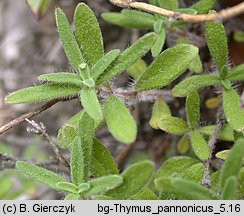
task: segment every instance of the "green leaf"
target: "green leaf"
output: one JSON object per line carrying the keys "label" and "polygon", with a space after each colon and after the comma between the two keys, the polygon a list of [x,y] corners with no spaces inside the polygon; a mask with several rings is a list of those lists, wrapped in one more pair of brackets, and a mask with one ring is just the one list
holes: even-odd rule
{"label": "green leaf", "polygon": [[157,0],[160,7],[168,10],[173,10],[178,8],[179,6],[178,0]]}
{"label": "green leaf", "polygon": [[196,73],[201,73],[203,69],[202,63],[200,58],[198,54],[192,61],[189,66],[189,70],[190,70]]}
{"label": "green leaf", "polygon": [[92,171],[93,176],[98,177],[115,174],[117,174],[119,173],[117,168],[110,153],[103,144],[98,141],[99,140],[94,139],[93,147],[92,152],[91,173]]}
{"label": "green leaf", "polygon": [[106,21],[115,25],[117,25],[123,27],[132,28],[145,29],[153,29],[153,25],[155,21],[155,17],[152,15],[151,14],[139,11],[125,9],[120,12],[122,13],[110,13],[112,12],[104,13],[102,14],[102,18]]}
{"label": "green leaf", "polygon": [[157,123],[160,119],[164,117],[171,116],[171,112],[167,104],[163,99],[164,98],[158,98],[155,102],[153,106],[152,114],[151,118],[149,122],[150,126],[155,129],[159,129],[158,125],[157,124]]}
{"label": "green leaf", "polygon": [[231,81],[243,81],[244,79],[244,64],[241,64],[237,66],[230,70],[229,69],[228,75],[226,79],[230,80]]}
{"label": "green leaf", "polygon": [[27,103],[28,104],[41,102],[50,100],[58,98],[63,98],[68,96],[71,95],[77,94],[80,88],[80,87],[73,85],[68,85],[48,84],[44,84],[42,85],[36,86],[22,89],[14,92],[8,95],[5,99],[6,103],[13,104],[19,104],[23,103],[23,104]]}
{"label": "green leaf", "polygon": [[74,15],[75,35],[75,37],[80,48],[89,66],[93,66],[99,59],[103,57],[104,52],[102,36],[99,25],[95,16],[93,12],[86,4],[82,3],[80,3],[76,8]]}
{"label": "green leaf", "polygon": [[192,76],[184,80],[175,86],[172,90],[172,92],[173,96],[178,97],[184,97],[188,95],[190,91],[191,92],[196,91],[204,87],[210,86],[214,86],[218,84],[220,82],[219,77],[218,77],[214,75],[194,75],[196,76]]}
{"label": "green leaf", "polygon": [[182,135],[188,132],[189,130],[187,123],[183,120],[179,118],[171,116],[167,116],[162,118],[158,121],[157,120],[157,124],[160,129],[171,134],[178,135]]}
{"label": "green leaf", "polygon": [[227,64],[228,50],[227,44],[227,40],[224,27],[221,22],[217,21],[209,21],[207,22],[206,23],[206,27],[205,31],[207,44],[211,54],[212,54],[213,57],[217,66],[219,72],[220,72],[223,66]]}
{"label": "green leaf", "polygon": [[230,151],[231,150],[223,150],[219,152],[215,155],[215,156],[220,159],[225,160],[226,160],[227,157]]}
{"label": "green leaf", "polygon": [[117,187],[122,184],[123,180],[124,179],[120,176],[116,175],[108,175],[110,176],[105,176],[98,178],[95,179],[90,181],[89,182],[91,189],[87,192],[84,194],[87,196],[93,195],[101,193],[104,193]]}
{"label": "green leaf", "polygon": [[184,154],[189,151],[191,143],[190,140],[186,134],[185,136],[183,136],[177,144],[177,149],[180,154]]}
{"label": "green leaf", "polygon": [[244,110],[240,108],[240,99],[236,91],[233,89],[232,88],[228,90],[224,88],[223,91],[223,105],[224,111],[227,121],[234,130],[239,131],[244,131]]}
{"label": "green leaf", "polygon": [[146,188],[143,189],[137,193],[133,196],[130,198],[133,200],[158,200],[158,198],[150,189],[146,187]]}
{"label": "green leaf", "polygon": [[[191,8],[180,8],[178,9],[174,9],[173,11],[183,14],[197,14],[197,11]],[[175,21],[179,23],[180,22],[186,23],[183,21]]]}
{"label": "green leaf", "polygon": [[244,138],[238,138],[235,142],[235,143],[228,155],[228,156],[223,166],[222,167],[220,175],[220,186],[222,193],[225,186],[227,179],[232,176],[237,177],[241,168],[242,160],[242,159],[244,156]]}
{"label": "green leaf", "polygon": [[60,176],[55,173],[45,169],[31,164],[26,162],[20,161],[19,160],[16,164],[16,167],[22,172],[32,178],[44,184],[50,188],[57,189],[57,183],[61,182],[65,182],[66,180]]}
{"label": "green leaf", "polygon": [[0,180],[1,185],[0,190],[0,199],[3,199],[5,195],[9,192],[10,189],[12,188],[13,184],[12,180],[8,179],[4,177],[1,177]]}
{"label": "green leaf", "polygon": [[156,37],[155,33],[148,33],[142,37],[137,40],[137,41],[124,51],[121,54],[105,71],[97,80],[97,84],[101,84],[101,83],[110,79],[114,77],[122,72],[132,65],[139,59],[147,53],[152,47],[155,41]]}
{"label": "green leaf", "polygon": [[157,33],[157,37],[155,42],[151,50],[152,54],[152,55],[154,58],[158,56],[162,50],[165,43],[166,36],[166,32],[165,28],[161,28],[161,30]]}
{"label": "green leaf", "polygon": [[199,162],[195,159],[190,157],[182,156],[175,156],[177,157],[172,157],[165,161],[158,170],[154,177],[155,179],[161,177],[170,177],[181,176],[186,170],[188,168],[195,164],[196,164]]}
{"label": "green leaf", "polygon": [[213,9],[216,2],[216,0],[201,0],[191,6],[190,8],[191,8],[197,11],[199,15],[200,14],[204,14],[208,13],[211,9]]}
{"label": "green leaf", "polygon": [[89,190],[90,188],[90,184],[86,183],[82,183],[79,185],[79,189],[78,193],[81,194],[79,193],[83,194]]}
{"label": "green leaf", "polygon": [[119,56],[120,52],[120,50],[116,49],[114,50],[113,50],[109,52],[105,55],[96,63],[92,69],[91,74],[92,78],[95,80],[104,72],[115,59]]}
{"label": "green leaf", "polygon": [[58,182],[56,186],[58,190],[59,190],[72,193],[78,193],[78,187],[74,184],[67,182]]}
{"label": "green leaf", "polygon": [[[234,141],[233,129],[227,124],[221,129],[218,139],[226,141]],[[214,132],[216,128],[216,125],[210,125],[212,126],[208,126],[200,128],[199,132],[209,136],[211,136]]]}
{"label": "green leaf", "polygon": [[87,113],[92,118],[97,122],[101,122],[103,120],[103,116],[101,107],[97,97],[96,92],[94,88],[85,87],[81,89],[80,94],[80,98],[82,105]]}
{"label": "green leaf", "polygon": [[194,91],[195,92],[191,92],[187,95],[186,102],[186,106],[187,122],[190,128],[193,129],[197,127],[200,120],[200,100],[199,95],[198,93]]}
{"label": "green leaf", "polygon": [[183,173],[181,177],[181,178],[192,182],[197,183],[201,182],[204,172],[204,167],[203,163],[199,163],[195,164],[186,169]]}
{"label": "green leaf", "polygon": [[234,200],[236,199],[237,183],[237,178],[234,176],[232,176],[228,178],[225,183],[222,193],[222,195],[221,199],[224,200]]}
{"label": "green leaf", "polygon": [[[194,59],[198,52],[198,48],[192,45],[181,44],[171,48],[169,48],[160,54],[147,69],[142,75],[136,83],[136,87],[137,91],[142,91],[144,90],[160,88],[166,86],[182,74],[186,70],[193,59]],[[174,64],[171,63],[174,62]]]}
{"label": "green leaf", "polygon": [[129,111],[119,99],[114,96],[110,96],[112,97],[107,98],[105,102],[103,111],[104,113],[104,117],[107,124],[109,130],[114,137],[119,141],[124,143],[129,144],[135,141],[137,132],[137,128],[135,120],[134,120]]}
{"label": "green leaf", "polygon": [[58,142],[59,146],[63,148],[67,148],[71,149],[72,145],[72,144],[74,140],[77,135],[77,133],[76,131],[78,127],[80,119],[84,112],[85,111],[80,111],[75,115],[71,117],[68,121],[63,124],[63,126],[59,129],[58,134]]}
{"label": "green leaf", "polygon": [[216,199],[214,195],[206,188],[202,186],[199,184],[184,180],[179,179],[175,179],[172,184],[175,189],[184,199],[195,200],[211,200]]}
{"label": "green leaf", "polygon": [[239,185],[239,192],[241,197],[243,197],[244,195],[244,167],[242,167],[239,173],[239,178],[238,176],[239,183],[238,181]]}
{"label": "green leaf", "polygon": [[72,73],[64,72],[56,72],[58,73],[53,73],[43,74],[38,77],[38,80],[41,81],[56,83],[62,84],[66,83],[67,84],[72,84],[80,86],[82,85],[82,81],[80,77],[80,76],[77,75]]}
{"label": "green leaf", "polygon": [[85,62],[85,61],[80,50],[75,38],[72,32],[68,21],[65,15],[61,9],[59,8],[57,8],[55,13],[56,17],[56,21],[57,27],[62,44],[67,57],[71,64],[77,71],[79,70],[79,66],[80,64]]}
{"label": "green leaf", "polygon": [[233,37],[236,42],[241,42],[239,43],[244,42],[244,32],[242,31],[237,31],[239,32],[234,32],[234,33]]}
{"label": "green leaf", "polygon": [[145,62],[146,61],[141,60],[143,59],[138,59],[136,62],[127,69],[128,74],[131,75],[136,81],[139,78],[142,73],[146,70],[147,66]]}
{"label": "green leaf", "polygon": [[[82,148],[85,145],[83,144],[82,146],[81,139],[78,137],[76,137],[74,141],[72,146],[71,161],[71,178],[73,183],[77,186],[81,183],[83,182],[88,178],[84,176],[86,176],[85,171],[87,169],[87,165],[85,161],[86,153]],[[71,192],[75,192],[73,191],[68,191]]]}
{"label": "green leaf", "polygon": [[37,18],[38,19],[42,18],[45,14],[47,11],[50,4],[52,0],[26,0],[26,2],[28,6],[32,11]]}
{"label": "green leaf", "polygon": [[[80,139],[81,150],[81,154],[75,153],[81,159],[77,158],[76,163],[77,168],[76,168],[79,172],[77,173],[77,177],[78,181],[76,181],[77,185],[84,182],[87,182],[88,180],[90,169],[92,157],[93,140],[94,132],[94,128],[95,124],[92,118],[85,112],[82,116],[79,123],[79,127],[77,132]],[[73,148],[72,151],[73,153]]]}
{"label": "green leaf", "polygon": [[65,200],[79,200],[80,199],[80,195],[79,194],[75,194],[71,193],[67,195],[64,199]]}
{"label": "green leaf", "polygon": [[145,161],[137,163],[136,163],[128,167],[121,175],[121,177],[123,177],[123,184],[113,190],[106,193],[105,195],[112,197],[115,199],[119,200],[124,199],[128,199],[140,191],[146,186],[150,179],[152,175],[153,171],[153,163],[150,161]]}
{"label": "green leaf", "polygon": [[210,155],[210,150],[207,143],[203,137],[200,133],[196,131],[192,131],[191,134],[191,143],[193,150],[197,157],[201,160],[207,160]]}

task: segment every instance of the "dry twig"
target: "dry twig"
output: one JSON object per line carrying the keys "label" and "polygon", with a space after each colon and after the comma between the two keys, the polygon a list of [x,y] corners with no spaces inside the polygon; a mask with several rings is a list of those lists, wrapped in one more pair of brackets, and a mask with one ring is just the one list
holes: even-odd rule
{"label": "dry twig", "polygon": [[127,8],[132,8],[145,11],[163,16],[172,18],[178,20],[186,21],[194,23],[201,22],[217,20],[226,20],[238,15],[244,13],[244,2],[241,3],[230,8],[224,9],[218,12],[219,13],[205,14],[200,14],[196,15],[188,14],[183,14],[176,12],[164,9],[156,6],[141,2],[138,2],[130,0],[110,0],[111,3],[120,7]]}

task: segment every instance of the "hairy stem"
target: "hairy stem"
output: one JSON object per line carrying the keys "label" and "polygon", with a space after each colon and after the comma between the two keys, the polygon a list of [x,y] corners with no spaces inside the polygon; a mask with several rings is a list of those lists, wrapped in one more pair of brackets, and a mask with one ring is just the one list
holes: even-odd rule
{"label": "hairy stem", "polygon": [[141,2],[138,2],[130,0],[110,0],[111,3],[120,7],[127,8],[132,8],[145,11],[167,17],[172,18],[178,20],[186,21],[194,23],[209,21],[218,20],[226,20],[241,14],[244,13],[244,2],[238,4],[230,8],[224,9],[218,12],[219,13],[209,14],[200,14],[196,15],[188,14],[183,14],[176,12],[164,9],[156,6]]}

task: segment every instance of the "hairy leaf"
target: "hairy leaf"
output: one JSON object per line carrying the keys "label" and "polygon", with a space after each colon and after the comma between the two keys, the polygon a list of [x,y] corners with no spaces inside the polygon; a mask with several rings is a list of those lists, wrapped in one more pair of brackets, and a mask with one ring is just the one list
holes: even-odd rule
{"label": "hairy leaf", "polygon": [[171,134],[178,135],[182,135],[188,132],[189,130],[187,123],[183,120],[179,118],[171,116],[167,116],[162,118],[158,121],[157,120],[157,124],[160,129]]}
{"label": "hairy leaf", "polygon": [[80,64],[85,62],[85,61],[80,50],[75,38],[72,32],[68,21],[65,15],[61,9],[59,8],[55,11],[57,27],[62,44],[67,57],[71,64],[77,71],[79,70],[79,66]]}
{"label": "hairy leaf", "polygon": [[95,16],[93,12],[86,4],[82,3],[80,3],[76,8],[74,15],[75,35],[75,37],[80,48],[88,65],[93,66],[99,59],[103,57],[104,50],[102,36],[99,25]]}
{"label": "hairy leaf", "polygon": [[233,89],[232,88],[228,90],[224,88],[223,91],[223,102],[224,112],[228,123],[237,131],[244,131],[244,110],[240,108],[240,99],[236,91]]}
{"label": "hairy leaf", "polygon": [[91,187],[89,191],[85,193],[86,196],[95,195],[95,194],[104,193],[117,187],[122,184],[123,180],[124,179],[120,176],[116,175],[108,175],[110,176],[105,176],[89,181],[90,187]]}
{"label": "hairy leaf", "polygon": [[235,31],[233,37],[236,42],[241,42],[239,43],[244,42],[244,32],[242,31],[237,31],[236,33]]}
{"label": "hairy leaf", "polygon": [[220,177],[220,186],[222,193],[224,189],[224,187],[228,178],[233,176],[236,177],[237,177],[241,168],[242,160],[242,159],[244,156],[244,138],[238,138],[235,142],[235,143],[228,155],[226,160],[221,170]]}
{"label": "hairy leaf", "polygon": [[193,129],[197,127],[200,119],[200,100],[199,95],[198,93],[194,91],[195,92],[191,92],[187,95],[186,102],[186,106],[187,122],[189,126],[189,127]]}
{"label": "hairy leaf", "polygon": [[79,185],[79,189],[78,193],[84,194],[86,192],[90,189],[90,184],[88,183],[82,183]]}
{"label": "hairy leaf", "polygon": [[[76,137],[74,141],[72,146],[71,163],[71,178],[73,183],[77,186],[81,183],[85,181],[85,178],[87,181],[87,177],[85,177],[85,170],[87,165],[85,161],[86,153],[83,149],[84,144],[82,142],[81,144],[81,139],[78,137]],[[71,191],[69,192],[74,192],[72,191]]]}
{"label": "hairy leaf", "polygon": [[165,43],[166,36],[166,32],[165,28],[160,27],[162,28],[160,30],[157,34],[157,37],[155,42],[151,50],[152,54],[152,55],[154,58],[158,56],[162,50]]}
{"label": "hairy leaf", "polygon": [[128,144],[133,142],[136,138],[137,128],[135,120],[134,120],[129,111],[119,99],[114,96],[110,96],[105,102],[104,107],[104,117],[106,122],[108,126],[108,128],[112,135],[118,140],[124,143]]}
{"label": "hairy leaf", "polygon": [[191,134],[191,144],[194,152],[199,159],[204,160],[208,159],[208,158],[210,154],[210,150],[207,143],[203,137],[200,133],[196,131],[192,131]]}
{"label": "hairy leaf", "polygon": [[155,0],[158,2],[158,6],[160,6],[162,8],[169,10],[173,10],[178,8],[179,6],[178,0]]}
{"label": "hairy leaf", "polygon": [[177,148],[179,153],[181,154],[185,154],[190,148],[191,143],[190,140],[186,134],[185,136],[183,136],[177,144]]}
{"label": "hairy leaf", "polygon": [[203,163],[199,163],[195,164],[186,169],[183,173],[181,177],[183,179],[193,182],[197,183],[201,182],[204,172],[204,167]]}
{"label": "hairy leaf", "polygon": [[42,85],[25,88],[14,92],[10,94],[6,97],[5,101],[10,104],[17,104],[26,103],[28,104],[41,102],[50,100],[58,98],[63,98],[68,96],[71,95],[77,94],[80,89],[81,88],[75,85],[70,85],[48,84],[44,84]]}
{"label": "hairy leaf", "polygon": [[77,160],[77,166],[81,166],[80,175],[79,173],[77,184],[78,184],[89,181],[88,180],[90,170],[90,166],[92,158],[93,138],[94,134],[94,130],[95,124],[93,119],[92,119],[85,111],[81,118],[79,123],[79,127],[77,132],[80,139],[80,143],[81,147],[80,146],[81,154],[83,154],[78,156],[81,158]]}
{"label": "hairy leaf", "polygon": [[121,13],[113,13],[109,12],[105,13],[102,14],[102,18],[106,21],[113,24],[123,27],[131,28],[146,29],[153,29],[153,25],[156,20],[154,16],[150,14],[144,12],[133,10],[124,9]]}
{"label": "hairy leaf", "polygon": [[65,200],[79,200],[80,199],[80,195],[79,194],[75,194],[71,193],[67,195],[64,199]]}
{"label": "hairy leaf", "polygon": [[226,35],[225,36],[225,31],[224,27],[221,22],[217,21],[210,21],[206,22],[206,29],[205,31],[206,35],[206,39],[208,47],[214,59],[217,66],[219,72],[220,72],[223,66],[227,64],[228,51]]}
{"label": "hairy leaf", "polygon": [[150,189],[146,187],[146,188],[143,189],[133,196],[130,198],[133,200],[158,200],[158,198],[154,193],[154,192],[150,190]]}
{"label": "hairy leaf", "polygon": [[92,69],[91,74],[92,78],[95,80],[104,72],[115,59],[119,56],[120,52],[120,50],[116,49],[114,50],[113,50],[109,52],[105,55],[96,63]]}
{"label": "hairy leaf", "polygon": [[124,51],[121,54],[105,71],[97,80],[97,84],[101,84],[101,83],[110,79],[119,74],[125,70],[130,66],[134,64],[137,60],[143,56],[150,50],[153,45],[155,41],[156,37],[155,33],[149,33],[138,39],[137,41]]}
{"label": "hairy leaf", "polygon": [[213,75],[194,75],[196,76],[192,76],[184,80],[175,86],[172,90],[172,92],[173,96],[178,97],[184,97],[188,95],[190,91],[191,92],[196,91],[204,87],[217,85],[220,81],[218,77]]}
{"label": "hairy leaf", "polygon": [[191,8],[197,11],[199,15],[200,14],[204,14],[208,13],[211,9],[213,9],[214,6],[216,2],[216,0],[200,0],[196,3],[194,4],[189,8]]}
{"label": "hairy leaf", "polygon": [[221,199],[224,200],[234,200],[236,199],[237,183],[237,178],[234,176],[232,176],[228,178],[225,183],[222,193]]}
{"label": "hairy leaf", "polygon": [[184,180],[179,179],[175,179],[172,184],[175,189],[184,199],[195,200],[211,200],[216,199],[214,195],[206,188],[202,186],[199,184]]}
{"label": "hairy leaf", "polygon": [[160,88],[166,86],[171,82],[181,75],[188,67],[192,60],[194,59],[198,52],[198,48],[192,45],[182,44],[169,48],[163,52],[159,55],[142,75],[136,83],[136,87],[137,91],[142,91],[144,90]]}
{"label": "hairy leaf", "polygon": [[117,168],[110,153],[103,144],[98,141],[99,140],[94,139],[92,155],[91,171],[93,175],[93,176],[98,177],[114,174],[118,174],[119,173]]}
{"label": "hairy leaf", "polygon": [[80,77],[80,76],[77,75],[72,73],[62,72],[56,72],[58,73],[53,73],[43,74],[38,77],[38,80],[41,81],[56,83],[57,83],[64,84],[62,83],[70,84],[74,84],[80,86],[82,85],[82,81]]}
{"label": "hairy leaf", "polygon": [[244,79],[244,64],[241,64],[237,66],[230,70],[229,70],[228,74],[229,74],[227,77],[228,80],[233,81],[243,81]]}
{"label": "hairy leaf", "polygon": [[164,177],[168,177],[181,176],[185,171],[185,170],[193,165],[198,163],[199,162],[195,159],[190,157],[182,156],[178,156],[176,157],[172,157],[165,161],[162,165],[158,170],[154,178]]}
{"label": "hairy leaf", "polygon": [[161,98],[158,98],[155,102],[153,106],[152,114],[151,118],[149,122],[150,126],[155,129],[159,129],[158,124],[157,126],[157,121],[158,121],[162,118],[164,117],[171,116],[171,112],[168,106],[165,101]]}
{"label": "hairy leaf", "polygon": [[101,107],[97,97],[95,89],[93,88],[84,87],[80,92],[80,98],[82,105],[87,113],[92,118],[97,122],[101,122],[103,120],[103,116]]}
{"label": "hairy leaf", "polygon": [[198,54],[192,61],[189,66],[189,70],[190,70],[196,73],[201,73],[203,69],[202,63],[200,58]]}
{"label": "hairy leaf", "polygon": [[150,161],[145,161],[137,163],[136,163],[128,167],[121,175],[121,177],[123,177],[123,184],[113,190],[106,193],[105,195],[112,197],[115,199],[119,200],[124,199],[128,199],[140,191],[146,186],[150,179],[152,175],[153,171],[153,163]]}
{"label": "hairy leaf", "polygon": [[55,189],[59,189],[57,187],[57,183],[61,182],[65,182],[66,180],[60,176],[55,173],[45,169],[31,164],[26,162],[20,161],[19,160],[16,164],[16,167],[22,172],[32,178],[46,185],[51,188]]}
{"label": "hairy leaf", "polygon": [[58,190],[60,190],[72,193],[77,193],[78,191],[78,187],[74,184],[67,182],[59,182],[58,184],[57,182],[56,188],[57,186]]}
{"label": "hairy leaf", "polygon": [[127,69],[128,74],[131,75],[136,81],[139,78],[142,73],[146,70],[147,66],[145,62],[146,61],[141,60],[143,59],[138,59],[136,62]]}

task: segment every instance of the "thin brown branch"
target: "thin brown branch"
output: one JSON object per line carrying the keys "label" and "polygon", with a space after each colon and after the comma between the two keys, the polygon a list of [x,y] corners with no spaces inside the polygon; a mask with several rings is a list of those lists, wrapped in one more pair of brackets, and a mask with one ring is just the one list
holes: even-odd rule
{"label": "thin brown branch", "polygon": [[33,120],[25,119],[29,124],[33,126],[34,127],[29,129],[30,132],[42,135],[43,137],[51,147],[53,150],[57,159],[62,162],[65,167],[69,170],[70,170],[70,166],[68,162],[66,160],[63,155],[59,150],[55,143],[54,142],[50,137],[46,131],[46,128],[42,123],[38,124],[34,121]]}
{"label": "thin brown branch", "polygon": [[21,123],[25,121],[25,119],[34,117],[35,116],[39,114],[48,109],[57,103],[61,101],[66,101],[74,98],[76,97],[74,97],[67,99],[61,98],[52,100],[47,102],[42,105],[37,107],[31,111],[24,114],[13,120],[6,124],[1,127],[0,128],[0,135],[9,130],[13,128]]}
{"label": "thin brown branch", "polygon": [[224,9],[218,12],[219,13],[205,14],[200,14],[196,15],[188,14],[183,14],[176,12],[164,9],[156,6],[141,2],[138,2],[130,0],[109,0],[115,5],[125,8],[132,8],[145,11],[167,17],[172,18],[178,20],[186,21],[194,23],[201,22],[217,20],[226,20],[241,14],[244,13],[244,2],[241,3],[234,6],[230,8]]}
{"label": "thin brown branch", "polygon": [[204,162],[204,174],[202,180],[202,185],[208,188],[212,187],[211,186],[210,173],[210,165],[212,157],[215,147],[218,138],[222,128],[225,122],[225,119],[222,105],[220,105],[217,114],[217,124],[215,129],[208,142],[209,150],[210,148],[210,153],[209,158],[205,161]]}

